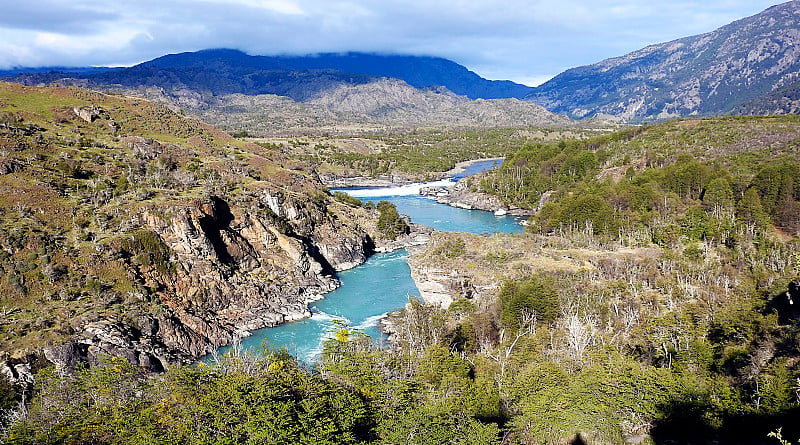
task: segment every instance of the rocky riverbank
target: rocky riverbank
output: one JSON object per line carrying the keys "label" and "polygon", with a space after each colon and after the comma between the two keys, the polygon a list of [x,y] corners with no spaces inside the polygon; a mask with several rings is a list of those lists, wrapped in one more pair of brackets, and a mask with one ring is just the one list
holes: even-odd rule
{"label": "rocky riverbank", "polygon": [[512,206],[505,205],[498,197],[477,191],[478,189],[477,185],[483,176],[481,173],[461,179],[451,186],[436,186],[424,187],[420,190],[420,194],[434,199],[439,203],[469,210],[480,210],[492,212],[499,215],[529,216],[536,212],[530,210]]}

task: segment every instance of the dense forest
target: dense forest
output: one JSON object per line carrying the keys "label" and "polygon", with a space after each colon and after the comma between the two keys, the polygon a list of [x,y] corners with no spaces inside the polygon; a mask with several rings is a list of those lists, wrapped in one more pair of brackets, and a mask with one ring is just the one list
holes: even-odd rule
{"label": "dense forest", "polygon": [[[800,287],[800,179],[800,120],[796,117],[746,118],[681,121],[627,129],[600,137],[518,145],[499,168],[473,181],[473,189],[497,195],[510,204],[539,210],[522,235],[437,234],[418,258],[465,276],[446,310],[415,300],[389,319],[390,348],[380,348],[353,327],[339,325],[314,366],[305,368],[284,351],[266,348],[258,357],[235,351],[215,361],[174,367],[154,374],[115,357],[72,374],[60,374],[43,363],[35,363],[36,383],[31,392],[0,381],[0,396],[5,442],[14,444],[71,443],[318,443],[457,444],[610,443],[792,443],[800,437]],[[407,231],[393,207],[379,205],[386,237]],[[350,197],[335,196],[347,205],[361,205]]]}

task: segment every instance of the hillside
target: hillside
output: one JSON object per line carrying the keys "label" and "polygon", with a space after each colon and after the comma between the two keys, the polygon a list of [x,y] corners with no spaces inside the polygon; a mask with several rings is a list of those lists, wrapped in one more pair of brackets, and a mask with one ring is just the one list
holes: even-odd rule
{"label": "hillside", "polygon": [[708,33],[650,46],[621,57],[609,59],[592,65],[567,70],[539,87],[528,98],[551,111],[578,118],[600,115],[610,115],[633,121],[665,119],[678,117],[729,114],[745,103],[756,99],[797,80],[796,74],[800,69],[800,1],[794,0],[768,9],[759,14],[735,22]]}
{"label": "hillside", "polygon": [[[188,110],[201,119],[232,132],[244,131],[251,135],[266,136],[308,134],[333,134],[388,133],[420,128],[570,127],[575,126],[574,122],[564,117],[549,112],[539,105],[514,99],[477,100],[473,101],[446,91],[418,90],[401,81],[390,79],[383,79],[356,86],[340,85],[304,102],[295,102],[284,97],[269,95],[248,96],[239,94],[215,97],[204,106]],[[171,99],[162,97],[169,104]]]}
{"label": "hillside", "polygon": [[[510,203],[538,210],[528,221],[525,236],[436,233],[425,248],[413,252],[408,262],[423,297],[448,309],[428,316],[428,324],[442,316],[450,333],[446,345],[475,366],[476,383],[484,371],[497,378],[500,396],[508,405],[510,433],[520,443],[562,443],[575,435],[585,443],[770,443],[766,436],[784,425],[784,438],[797,436],[797,379],[800,375],[800,312],[796,307],[800,274],[800,160],[800,118],[796,116],[715,118],[675,121],[620,131],[606,136],[553,143],[529,143],[507,156],[502,167],[468,183],[468,189],[481,189]],[[414,348],[414,333],[407,333],[409,324],[425,325],[407,311],[393,330],[406,347]]]}
{"label": "hillside", "polygon": [[102,94],[74,88],[36,88],[0,83],[0,281],[0,362],[7,362],[14,376],[29,364],[45,358],[61,369],[71,369],[83,362],[95,364],[105,355],[123,357],[133,364],[159,371],[195,359],[256,329],[309,315],[305,304],[338,285],[334,273],[361,263],[381,236],[374,231],[374,215],[333,200],[305,166],[275,151],[238,140],[207,124],[175,114],[162,106],[142,99]]}
{"label": "hillside", "polygon": [[749,115],[767,115],[790,114],[800,114],[800,80],[780,87],[765,95],[743,104],[738,107],[734,110],[734,114]]}
{"label": "hillside", "polygon": [[[800,157],[800,120],[797,116],[694,119],[628,129],[595,138],[529,141],[511,152],[502,166],[471,187],[539,209],[522,235],[433,233],[428,244],[412,249],[409,264],[427,303],[415,299],[382,323],[389,335],[388,346],[374,344],[356,328],[340,323],[324,345],[314,371],[304,369],[284,351],[265,350],[259,358],[234,352],[216,363],[171,368],[161,375],[149,374],[118,359],[68,376],[44,371],[24,419],[13,424],[8,437],[16,444],[61,443],[69,440],[93,443],[208,443],[212,441],[281,443],[560,444],[769,444],[779,432],[783,438],[799,437],[800,313],[796,306],[800,276]],[[539,186],[550,192],[533,196]],[[391,145],[396,135],[381,142]]]}

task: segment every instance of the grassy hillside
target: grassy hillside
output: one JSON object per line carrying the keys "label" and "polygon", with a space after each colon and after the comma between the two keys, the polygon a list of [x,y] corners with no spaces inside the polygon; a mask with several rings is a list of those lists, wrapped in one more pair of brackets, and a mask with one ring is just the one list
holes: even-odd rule
{"label": "grassy hillside", "polygon": [[[280,297],[268,309],[258,307],[266,296],[295,294],[278,288],[302,283],[308,288],[329,287],[332,270],[357,259],[337,257],[340,245],[363,244],[363,230],[351,228],[351,218],[368,218],[365,212],[334,201],[302,166],[279,152],[236,139],[204,123],[175,114],[164,107],[142,99],[100,94],[74,88],[35,88],[0,83],[0,335],[1,357],[25,361],[45,346],[55,347],[73,338],[97,348],[97,335],[110,329],[125,338],[149,339],[164,348],[148,353],[163,366],[176,358],[170,354],[178,350],[180,358],[200,354],[211,343],[230,341],[238,324],[281,308]],[[310,243],[317,242],[324,253],[313,254]],[[237,301],[232,313],[228,305],[234,293]],[[131,345],[110,343],[108,347],[125,349]],[[275,323],[271,317],[255,324]],[[229,319],[220,321],[220,310]]]}

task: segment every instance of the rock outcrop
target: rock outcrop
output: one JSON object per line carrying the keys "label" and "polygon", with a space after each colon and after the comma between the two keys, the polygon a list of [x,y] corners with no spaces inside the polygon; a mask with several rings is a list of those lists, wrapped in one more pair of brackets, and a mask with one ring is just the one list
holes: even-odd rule
{"label": "rock outcrop", "polygon": [[155,289],[165,309],[160,314],[139,314],[135,320],[123,320],[114,317],[87,323],[72,342],[44,349],[44,356],[61,371],[69,372],[81,363],[96,364],[105,357],[122,357],[131,363],[157,371],[165,370],[171,363],[192,361],[249,334],[253,330],[276,325],[310,316],[307,305],[338,286],[334,272],[354,267],[364,262],[373,249],[372,239],[367,232],[344,224],[336,212],[348,212],[347,207],[331,202],[321,204],[264,189],[258,196],[260,202],[250,202],[251,208],[233,207],[222,198],[213,197],[208,200],[173,205],[169,210],[149,209],[141,214],[139,223],[156,234],[170,250],[172,269],[165,271],[153,266],[138,266],[137,273],[150,289]]}
{"label": "rock outcrop", "polygon": [[458,181],[453,185],[448,187],[439,186],[431,187],[425,187],[420,190],[420,194],[433,198],[439,203],[470,210],[481,210],[493,212],[497,215],[507,215],[528,216],[534,213],[530,210],[512,206],[505,205],[498,197],[478,191],[477,184],[483,175],[479,174],[464,178]]}

